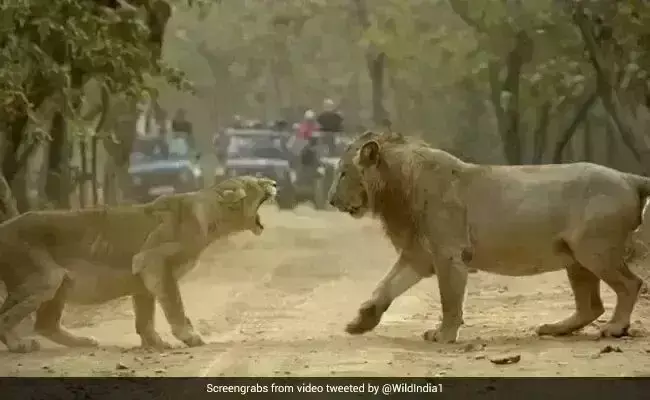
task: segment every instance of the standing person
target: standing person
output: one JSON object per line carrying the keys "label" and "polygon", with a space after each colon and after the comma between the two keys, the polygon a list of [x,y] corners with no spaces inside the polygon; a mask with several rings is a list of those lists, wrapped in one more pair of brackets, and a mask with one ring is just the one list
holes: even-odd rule
{"label": "standing person", "polygon": [[339,133],[343,131],[343,118],[339,112],[333,100],[328,98],[324,100],[323,107],[323,112],[321,112],[317,119],[323,133],[324,133],[323,141],[328,147],[331,153],[335,147],[335,133]]}
{"label": "standing person", "polygon": [[298,136],[299,138],[307,141],[312,138],[314,133],[320,129],[320,126],[316,119],[316,113],[310,109],[305,112],[303,120],[299,123],[298,130]]}
{"label": "standing person", "polygon": [[244,125],[242,117],[239,115],[234,115],[233,118],[232,125],[231,127],[235,129],[240,129],[244,127]]}
{"label": "standing person", "polygon": [[182,108],[179,108],[176,113],[172,121],[172,130],[174,133],[181,132],[185,134],[187,138],[188,143],[193,149],[195,143],[193,133],[193,126],[191,122],[186,119],[186,110]]}
{"label": "standing person", "polygon": [[292,140],[290,140],[289,148],[292,149],[293,154],[297,156],[299,164],[304,167],[303,159],[304,160],[308,159],[315,150],[316,145],[316,141],[314,137],[314,132],[318,131],[320,128],[316,120],[316,113],[312,110],[307,110],[304,114],[303,118],[296,128],[296,134]]}

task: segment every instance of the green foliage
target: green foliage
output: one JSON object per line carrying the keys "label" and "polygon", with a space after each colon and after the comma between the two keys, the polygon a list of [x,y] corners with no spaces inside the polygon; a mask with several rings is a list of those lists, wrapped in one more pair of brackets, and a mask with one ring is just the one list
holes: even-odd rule
{"label": "green foliage", "polygon": [[31,112],[35,102],[39,102],[49,95],[60,94],[65,101],[65,111],[72,114],[75,109],[73,102],[80,97],[80,88],[90,79],[95,79],[112,93],[137,96],[152,89],[150,77],[162,75],[172,83],[182,87],[187,86],[186,79],[177,70],[163,65],[153,57],[144,7],[135,8],[124,3],[116,10],[98,6],[97,2],[89,0],[9,0],[0,3],[0,92],[1,112],[9,121],[14,116]]}

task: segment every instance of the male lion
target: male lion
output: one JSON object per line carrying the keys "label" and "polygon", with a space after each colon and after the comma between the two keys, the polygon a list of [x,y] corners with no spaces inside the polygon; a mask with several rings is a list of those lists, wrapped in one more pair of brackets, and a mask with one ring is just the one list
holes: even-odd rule
{"label": "male lion", "polygon": [[258,211],[261,204],[276,195],[276,182],[265,178],[237,177],[194,193],[163,196],[147,204],[93,209],[29,212],[0,224],[0,276],[7,288],[7,297],[0,310],[0,339],[12,352],[29,352],[39,349],[39,342],[21,337],[14,328],[24,319],[36,311],[35,331],[56,343],[72,347],[93,347],[99,345],[94,339],[76,336],[62,328],[60,322],[65,303],[98,304],[124,296],[132,296],[135,318],[135,327],[144,347],[169,348],[156,332],[154,324],[155,300],[159,302],[172,329],[173,335],[188,346],[198,346],[204,344],[186,315],[177,280],[194,267],[201,252],[214,240],[238,232],[249,230],[259,236],[263,230]]}
{"label": "male lion", "polygon": [[540,326],[536,331],[541,335],[565,335],[585,327],[604,313],[599,291],[600,279],[616,292],[617,303],[611,320],[600,329],[603,336],[619,337],[626,334],[642,280],[630,271],[624,260],[625,247],[628,237],[641,223],[642,208],[650,191],[650,179],[589,163],[529,166],[488,166],[466,163],[451,155],[399,134],[365,132],[350,145],[339,163],[337,175],[329,194],[331,205],[359,219],[369,211],[380,219],[387,235],[399,253],[399,259],[377,286],[370,299],[361,306],[355,319],[346,326],[349,334],[361,334],[374,329],[393,300],[425,277],[437,274],[441,298],[442,321],[438,328],[423,333],[426,340],[450,343],[457,340],[458,330],[463,321],[463,309],[468,267],[500,275],[525,276],[566,269],[575,298],[576,312],[562,321]]}

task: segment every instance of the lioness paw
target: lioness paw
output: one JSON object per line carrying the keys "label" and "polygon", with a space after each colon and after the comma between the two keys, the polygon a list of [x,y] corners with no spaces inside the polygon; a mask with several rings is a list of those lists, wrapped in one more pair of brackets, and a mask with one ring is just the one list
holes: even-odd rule
{"label": "lioness paw", "polygon": [[619,337],[629,336],[629,332],[630,324],[616,324],[611,322],[604,325],[600,330],[601,336],[604,337],[621,338]]}
{"label": "lioness paw", "polygon": [[187,338],[182,341],[189,347],[196,347],[201,346],[206,344],[204,340],[198,334],[194,334]]}
{"label": "lioness paw", "polygon": [[41,348],[40,344],[37,340],[33,339],[18,339],[16,340],[7,341],[6,345],[9,351],[15,353],[29,353],[37,351]]}
{"label": "lioness paw", "polygon": [[437,328],[437,329],[428,330],[424,332],[422,336],[424,340],[446,344],[455,343],[457,340],[457,330]]}

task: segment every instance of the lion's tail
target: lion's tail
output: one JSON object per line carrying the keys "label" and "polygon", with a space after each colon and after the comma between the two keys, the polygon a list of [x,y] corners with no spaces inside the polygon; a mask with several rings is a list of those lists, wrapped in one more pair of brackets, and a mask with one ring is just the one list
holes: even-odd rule
{"label": "lion's tail", "polygon": [[637,189],[641,202],[645,203],[647,198],[650,197],[650,178],[639,175],[633,174],[626,174],[627,180],[633,184]]}

